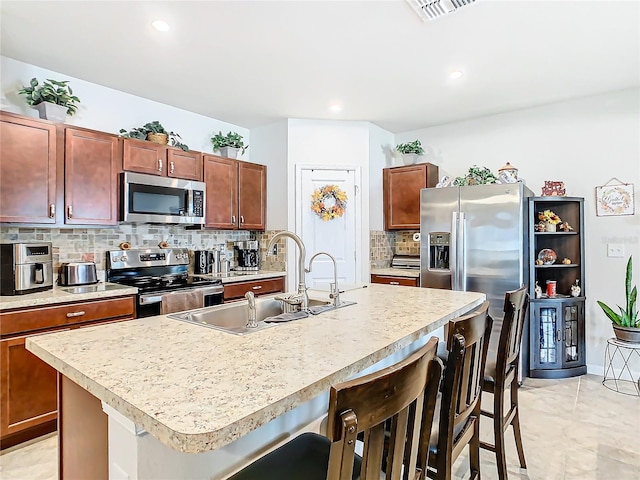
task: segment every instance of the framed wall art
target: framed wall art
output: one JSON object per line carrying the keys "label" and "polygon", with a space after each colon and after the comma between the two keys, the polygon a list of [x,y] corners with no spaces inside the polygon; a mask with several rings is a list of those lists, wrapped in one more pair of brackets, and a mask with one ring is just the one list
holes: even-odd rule
{"label": "framed wall art", "polygon": [[601,186],[596,186],[596,216],[603,216],[635,215],[634,188],[634,184],[628,183],[623,183],[614,177],[605,184]]}

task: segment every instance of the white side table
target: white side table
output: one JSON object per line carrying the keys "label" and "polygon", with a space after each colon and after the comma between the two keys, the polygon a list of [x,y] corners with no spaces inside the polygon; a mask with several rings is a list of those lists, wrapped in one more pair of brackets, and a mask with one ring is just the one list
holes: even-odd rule
{"label": "white side table", "polygon": [[626,342],[617,340],[616,338],[609,338],[607,342],[605,353],[604,371],[603,385],[614,391],[630,395],[640,396],[640,372],[636,372],[635,376],[630,364],[633,358],[637,358],[640,366],[640,344]]}

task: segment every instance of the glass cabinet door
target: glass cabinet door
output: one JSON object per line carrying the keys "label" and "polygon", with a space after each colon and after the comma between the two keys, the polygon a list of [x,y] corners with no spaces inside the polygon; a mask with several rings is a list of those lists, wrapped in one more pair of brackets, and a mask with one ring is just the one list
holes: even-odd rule
{"label": "glass cabinet door", "polygon": [[536,306],[536,316],[538,320],[537,324],[538,350],[534,355],[534,364],[539,368],[553,368],[562,364],[562,354],[559,350],[558,336],[557,332],[560,328],[561,322],[559,306],[549,304]]}
{"label": "glass cabinet door", "polygon": [[566,368],[575,364],[581,364],[583,360],[584,352],[582,329],[583,323],[583,303],[574,302],[566,302],[562,304],[563,314],[563,327],[562,344],[563,356],[562,363]]}

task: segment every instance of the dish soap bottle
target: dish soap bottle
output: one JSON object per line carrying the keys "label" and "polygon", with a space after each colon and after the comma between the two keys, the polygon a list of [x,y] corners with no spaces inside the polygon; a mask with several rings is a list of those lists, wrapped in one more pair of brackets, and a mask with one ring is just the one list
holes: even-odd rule
{"label": "dish soap bottle", "polygon": [[579,279],[576,279],[574,284],[570,287],[570,293],[572,297],[579,297],[581,293],[581,288],[579,285]]}

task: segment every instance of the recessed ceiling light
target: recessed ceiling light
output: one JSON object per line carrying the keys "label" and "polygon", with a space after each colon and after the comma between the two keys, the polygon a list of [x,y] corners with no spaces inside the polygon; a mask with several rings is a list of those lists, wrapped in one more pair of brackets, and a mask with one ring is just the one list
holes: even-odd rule
{"label": "recessed ceiling light", "polygon": [[334,103],[330,105],[329,110],[332,112],[337,113],[341,111],[342,111],[342,105],[338,103]]}
{"label": "recessed ceiling light", "polygon": [[168,23],[163,20],[156,20],[152,22],[152,26],[157,30],[162,32],[166,32],[170,30],[170,27]]}
{"label": "recessed ceiling light", "polygon": [[450,71],[449,78],[454,80],[459,79],[463,76],[463,72],[459,70],[455,70],[451,72]]}

